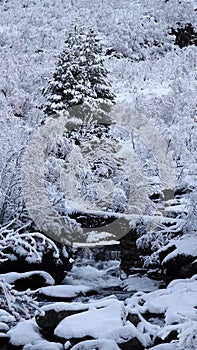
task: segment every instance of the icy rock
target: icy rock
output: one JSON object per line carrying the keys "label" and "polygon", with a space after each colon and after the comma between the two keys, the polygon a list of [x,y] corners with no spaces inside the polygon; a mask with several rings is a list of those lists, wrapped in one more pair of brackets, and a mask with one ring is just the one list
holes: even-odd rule
{"label": "icy rock", "polygon": [[166,281],[169,282],[174,279],[181,278],[187,278],[191,277],[197,273],[197,259],[196,261],[197,253],[197,239],[196,235],[185,235],[178,239],[171,240],[171,242],[160,250],[159,255],[162,262],[163,266],[166,270]]}
{"label": "icy rock", "polygon": [[32,271],[23,273],[12,272],[4,274],[0,274],[0,278],[3,278],[7,283],[12,284],[14,285],[15,289],[19,290],[20,291],[28,289],[34,290],[43,287],[50,285],[53,285],[55,282],[53,278],[52,278],[50,274],[44,271]]}

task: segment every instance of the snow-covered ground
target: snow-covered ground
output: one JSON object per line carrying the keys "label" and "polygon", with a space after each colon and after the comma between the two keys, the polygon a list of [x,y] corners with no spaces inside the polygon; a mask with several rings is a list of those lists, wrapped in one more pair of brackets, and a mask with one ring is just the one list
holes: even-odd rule
{"label": "snow-covered ground", "polygon": [[[77,194],[71,204],[90,211],[99,208],[89,200],[86,209],[84,198],[80,199],[79,190],[88,189],[88,194],[94,195],[97,188],[98,173],[94,179],[94,187],[89,186],[88,180],[76,188],[73,181],[79,174],[74,172],[85,159],[93,160],[95,155],[103,156],[107,144],[107,159],[113,156],[113,161],[103,165],[102,174],[107,174],[106,169],[113,171],[117,203],[113,204],[109,179],[100,181],[101,205],[100,214],[105,213],[106,204],[114,205],[108,214],[112,214],[118,203],[126,215],[133,214],[141,218],[143,228],[137,241],[137,247],[150,250],[144,260],[147,267],[161,263],[159,256],[167,252],[162,262],[162,269],[166,263],[173,263],[180,256],[192,259],[191,265],[195,265],[197,252],[196,167],[197,162],[196,71],[197,48],[194,44],[181,48],[175,44],[175,36],[170,34],[172,28],[176,29],[189,23],[196,29],[196,2],[192,0],[119,1],[49,0],[9,0],[0,2],[0,123],[0,227],[0,264],[9,259],[14,262],[17,253],[27,261],[36,263],[41,261],[45,252],[51,250],[55,258],[59,259],[58,247],[35,231],[21,201],[21,156],[30,138],[40,125],[44,115],[41,107],[46,101],[41,92],[46,89],[56,65],[57,58],[64,46],[65,34],[75,23],[87,29],[93,27],[104,45],[106,67],[109,71],[109,78],[116,98],[110,142],[100,144],[94,134],[91,140],[93,153],[88,158],[85,147],[78,148],[79,158],[69,159],[68,192]],[[30,272],[21,273],[12,272],[0,274],[0,345],[7,335],[13,345],[21,347],[25,350],[94,350],[121,350],[125,343],[131,348],[162,350],[197,350],[197,276],[173,280],[163,289],[163,283],[138,274],[126,277],[120,269],[120,261],[109,261],[100,265],[96,262],[90,264],[83,261],[75,261],[72,269],[66,276],[61,285],[54,285],[54,279],[46,272],[38,272],[50,286],[40,288],[33,292],[17,292],[10,284],[20,279],[32,277]],[[39,308],[42,316],[52,309],[58,314],[62,312],[74,312],[59,322],[51,333],[53,340],[45,338],[34,317],[34,309],[39,315]],[[46,185],[51,202],[58,207],[61,196],[52,180],[57,176],[60,163],[49,157],[46,162],[45,175],[50,178]],[[89,245],[116,238],[116,232],[109,233],[104,228],[98,235],[94,228],[87,237]],[[155,193],[161,195],[157,202],[150,201],[149,197]],[[15,216],[16,230],[6,224]],[[32,299],[35,295],[44,298],[39,305]],[[114,159],[122,165],[121,171],[114,168]],[[18,230],[24,219],[28,231]],[[115,294],[103,299],[105,289]],[[128,299],[118,300],[120,289]],[[126,206],[126,195],[130,189],[131,199]],[[126,175],[118,184],[122,169]],[[174,198],[175,189],[181,190],[181,194]],[[51,298],[60,298],[61,302],[54,303]],[[131,218],[132,224],[136,224],[136,218]],[[81,172],[81,179],[85,178],[85,173]],[[128,188],[128,172],[131,176]],[[119,141],[118,146],[114,141],[114,137]]]}

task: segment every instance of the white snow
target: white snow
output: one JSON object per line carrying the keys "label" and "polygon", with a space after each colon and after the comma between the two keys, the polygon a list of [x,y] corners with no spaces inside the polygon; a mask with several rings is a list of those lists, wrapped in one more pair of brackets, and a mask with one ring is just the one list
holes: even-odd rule
{"label": "white snow", "polygon": [[175,343],[166,343],[160,344],[156,346],[149,348],[149,350],[178,350],[177,346],[177,342],[173,342]]}
{"label": "white snow", "polygon": [[38,289],[38,293],[46,296],[60,298],[73,298],[81,294],[83,295],[92,290],[88,287],[83,285],[56,285],[54,286],[49,286]]}
{"label": "white snow", "polygon": [[[153,325],[143,319],[136,327],[144,333],[144,329],[148,329],[149,334],[160,337],[161,339],[165,339],[169,333],[175,330],[179,332],[179,346],[182,342],[186,343],[183,349],[194,350],[197,348],[197,295],[197,275],[196,275],[189,279],[181,279],[172,281],[166,289],[161,289],[149,293],[139,292],[136,293],[130,298],[126,300],[128,312],[133,312],[139,315],[148,312],[155,314],[164,314],[164,318],[165,322],[163,326],[159,326]],[[182,349],[181,345],[179,349]]]}
{"label": "white snow", "polygon": [[53,310],[57,312],[66,311],[80,311],[87,310],[88,308],[88,304],[81,303],[75,302],[70,303],[66,302],[55,302],[57,303],[52,303],[45,305],[41,307],[41,310],[45,312],[46,311]]}
{"label": "white snow", "polygon": [[0,332],[5,331],[5,332],[9,330],[9,328],[7,324],[3,322],[0,322]]}
{"label": "white snow", "polygon": [[94,338],[102,338],[103,334],[111,331],[124,325],[125,311],[123,303],[119,301],[115,300],[107,306],[103,308],[99,309],[95,309],[94,304],[89,311],[87,311],[67,317],[59,323],[54,332],[56,336],[66,339],[77,338],[82,338],[86,336],[90,336]]}
{"label": "white snow", "polygon": [[138,331],[138,330],[131,322],[127,321],[125,325],[118,328],[116,328],[103,334],[103,338],[108,339],[114,340],[116,343],[120,344],[126,342],[124,341],[128,341],[133,338],[137,338],[144,346],[150,345],[147,342],[146,337]]}
{"label": "white snow", "polygon": [[15,321],[15,317],[11,315],[11,314],[6,311],[2,309],[0,309],[0,322],[11,322]]}
{"label": "white snow", "polygon": [[62,344],[53,342],[51,342],[44,340],[37,340],[29,344],[25,345],[23,348],[23,350],[62,350],[64,349]]}
{"label": "white snow", "polygon": [[30,319],[32,320],[27,320],[21,321],[14,327],[10,330],[9,330],[7,334],[10,338],[10,343],[15,346],[20,346],[28,344],[34,342],[32,341],[42,340],[43,338],[39,332],[39,329],[34,319]]}

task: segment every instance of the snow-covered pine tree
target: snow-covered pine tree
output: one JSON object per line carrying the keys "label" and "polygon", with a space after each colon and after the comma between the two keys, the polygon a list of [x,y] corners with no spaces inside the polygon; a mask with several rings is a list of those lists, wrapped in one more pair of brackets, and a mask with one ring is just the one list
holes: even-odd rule
{"label": "snow-covered pine tree", "polygon": [[48,88],[45,92],[45,96],[47,97],[47,102],[44,110],[47,115],[50,115],[69,108],[70,107],[79,106],[81,107],[77,109],[80,114],[91,116],[96,113],[100,117],[109,112],[115,97],[110,90],[110,84],[107,77],[108,72],[104,66],[104,61],[102,53],[102,46],[93,29],[90,29],[87,33],[81,28],[74,27],[72,31],[67,34],[64,48],[58,59],[57,67],[50,82]]}

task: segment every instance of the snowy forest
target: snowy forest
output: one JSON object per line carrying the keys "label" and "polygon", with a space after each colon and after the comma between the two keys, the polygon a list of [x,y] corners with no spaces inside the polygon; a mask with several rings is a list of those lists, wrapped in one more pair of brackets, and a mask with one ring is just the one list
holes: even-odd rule
{"label": "snowy forest", "polygon": [[197,5],[195,0],[55,0],[0,0],[0,214],[0,350],[197,350],[197,127],[196,83],[197,43]]}

